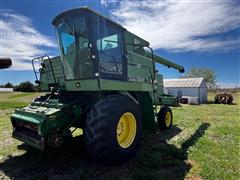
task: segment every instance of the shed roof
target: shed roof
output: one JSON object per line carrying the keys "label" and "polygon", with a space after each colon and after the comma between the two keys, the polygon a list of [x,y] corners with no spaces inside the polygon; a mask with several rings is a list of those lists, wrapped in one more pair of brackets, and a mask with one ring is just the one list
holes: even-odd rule
{"label": "shed roof", "polygon": [[179,79],[164,79],[164,87],[207,87],[206,84],[206,80],[205,82],[204,78],[183,78]]}

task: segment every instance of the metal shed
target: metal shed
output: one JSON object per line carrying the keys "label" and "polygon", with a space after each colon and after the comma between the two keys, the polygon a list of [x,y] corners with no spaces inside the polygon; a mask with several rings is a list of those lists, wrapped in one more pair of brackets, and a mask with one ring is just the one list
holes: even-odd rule
{"label": "metal shed", "polygon": [[169,94],[177,96],[180,94],[183,96],[197,97],[200,104],[201,103],[206,103],[207,101],[207,87],[206,82],[204,78],[183,78],[179,79],[165,79],[164,82],[164,87],[165,89],[168,93]]}

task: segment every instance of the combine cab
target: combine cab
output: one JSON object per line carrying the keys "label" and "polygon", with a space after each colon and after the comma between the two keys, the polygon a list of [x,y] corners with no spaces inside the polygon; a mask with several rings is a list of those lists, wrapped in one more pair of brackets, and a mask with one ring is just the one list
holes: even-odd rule
{"label": "combine cab", "polygon": [[[155,132],[159,129],[167,129],[171,127],[173,119],[173,115],[169,106],[176,104],[176,97],[163,94],[163,76],[156,71],[155,64],[159,63],[169,67],[177,69],[180,72],[185,72],[183,67],[154,54],[147,41],[133,34],[115,22],[107,18],[88,8],[79,8],[64,12],[57,16],[52,22],[55,27],[60,51],[60,56],[52,58],[46,56],[34,59],[33,63],[35,75],[41,91],[51,92],[43,96],[39,97],[26,107],[17,110],[11,115],[11,119],[13,127],[13,137],[42,150],[49,148],[59,148],[69,136],[70,137],[76,128],[82,128],[85,142],[85,146],[91,156],[100,161],[110,164],[122,163],[129,159],[136,153],[141,137],[143,130],[151,131]],[[156,111],[158,106],[161,107],[160,111]]]}

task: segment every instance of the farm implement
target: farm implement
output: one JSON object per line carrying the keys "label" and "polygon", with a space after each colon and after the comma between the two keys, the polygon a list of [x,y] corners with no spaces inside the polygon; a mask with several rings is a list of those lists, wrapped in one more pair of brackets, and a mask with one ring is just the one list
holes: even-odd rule
{"label": "farm implement", "polygon": [[[42,150],[57,148],[63,145],[77,128],[82,129],[86,149],[92,157],[104,163],[113,164],[124,162],[136,154],[143,130],[156,132],[159,129],[167,129],[172,126],[173,116],[171,109],[168,107],[176,104],[176,98],[163,93],[163,77],[156,69],[156,63],[175,69],[182,73],[184,72],[184,68],[177,64],[154,54],[147,41],[133,34],[117,23],[109,19],[86,7],[76,9],[68,10],[58,15],[52,22],[56,30],[58,45],[60,52],[60,56],[54,57],[43,56],[32,60],[33,67],[36,78],[36,82],[41,90],[49,93],[36,99],[26,107],[18,109],[11,115],[11,120],[13,128],[13,137]],[[160,111],[157,111],[157,106],[161,106]]]}

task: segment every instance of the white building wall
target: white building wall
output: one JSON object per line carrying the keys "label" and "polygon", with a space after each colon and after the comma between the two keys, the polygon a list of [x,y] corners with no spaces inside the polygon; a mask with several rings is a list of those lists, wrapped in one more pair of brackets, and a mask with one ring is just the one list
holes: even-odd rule
{"label": "white building wall", "polygon": [[0,88],[0,92],[13,92],[13,88]]}
{"label": "white building wall", "polygon": [[200,103],[206,103],[208,101],[207,98],[207,88],[205,87],[201,87],[200,90]]}
{"label": "white building wall", "polygon": [[203,88],[195,87],[197,88],[189,87],[184,87],[186,88],[178,87],[166,87],[164,88],[168,91],[168,95],[169,94],[176,96],[178,95],[178,91],[181,91],[182,92],[182,96],[187,96],[198,97],[200,103],[204,103],[207,102],[207,88]]}
{"label": "white building wall", "polygon": [[180,91],[182,92],[182,96],[192,96],[196,97],[200,96],[198,95],[199,93],[197,92],[199,92],[198,88],[183,88],[177,87],[179,88],[171,87],[166,87],[166,88],[168,91],[168,93],[173,95],[177,96],[179,90]]}

